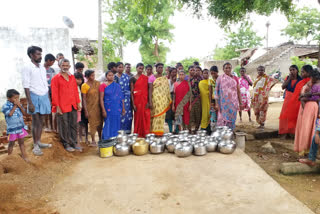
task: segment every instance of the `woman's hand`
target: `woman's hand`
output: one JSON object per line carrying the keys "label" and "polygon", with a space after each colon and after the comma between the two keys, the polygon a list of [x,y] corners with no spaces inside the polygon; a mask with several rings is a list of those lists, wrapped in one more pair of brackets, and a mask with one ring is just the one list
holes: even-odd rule
{"label": "woman's hand", "polygon": [[102,113],[103,118],[106,118],[107,116],[107,114],[105,110],[103,110]]}
{"label": "woman's hand", "polygon": [[172,105],[172,111],[175,112],[175,107],[176,106]]}
{"label": "woman's hand", "polygon": [[153,103],[151,102],[149,102],[149,109],[152,109],[153,107]]}
{"label": "woman's hand", "polygon": [[123,117],[126,113],[125,108],[123,108],[122,111],[122,112]]}
{"label": "woman's hand", "polygon": [[192,109],[192,105],[190,103],[189,107],[189,111],[190,113]]}
{"label": "woman's hand", "polygon": [[88,119],[88,111],[85,111],[85,118]]}
{"label": "woman's hand", "polygon": [[136,113],[137,109],[135,105],[134,106],[133,104],[133,109]]}

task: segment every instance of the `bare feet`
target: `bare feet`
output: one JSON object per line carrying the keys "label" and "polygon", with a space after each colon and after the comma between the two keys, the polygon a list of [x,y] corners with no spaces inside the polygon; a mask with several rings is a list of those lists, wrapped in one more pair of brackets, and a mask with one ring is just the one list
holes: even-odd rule
{"label": "bare feet", "polygon": [[95,141],[94,141],[90,144],[88,145],[91,147],[97,147],[97,145]]}
{"label": "bare feet", "polygon": [[316,164],[316,163],[308,159],[299,159],[299,162],[305,164],[306,164],[310,166],[315,166]]}

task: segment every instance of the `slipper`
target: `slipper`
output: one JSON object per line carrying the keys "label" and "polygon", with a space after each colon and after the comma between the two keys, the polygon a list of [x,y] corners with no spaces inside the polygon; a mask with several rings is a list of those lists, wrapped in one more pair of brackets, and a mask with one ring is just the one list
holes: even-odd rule
{"label": "slipper", "polygon": [[315,166],[316,164],[316,163],[308,159],[299,159],[299,162],[305,164],[306,164],[310,166]]}

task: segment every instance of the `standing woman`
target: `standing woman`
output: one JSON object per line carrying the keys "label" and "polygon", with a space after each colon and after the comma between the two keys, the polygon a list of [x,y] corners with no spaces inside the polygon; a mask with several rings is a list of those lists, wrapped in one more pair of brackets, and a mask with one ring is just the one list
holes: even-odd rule
{"label": "standing woman", "polygon": [[[317,118],[318,112],[318,106],[317,102],[310,101],[312,102],[305,102],[304,109],[301,103],[297,115],[297,119],[295,133],[294,147],[294,151],[298,152],[300,156],[306,155],[309,151],[313,136],[315,132],[315,123]],[[295,91],[291,99],[289,105],[292,99],[294,98],[298,98],[310,91],[311,87],[312,81],[310,77],[313,72],[313,69],[311,65],[304,65],[301,70],[301,74],[303,79],[297,86]],[[288,109],[288,115],[291,115],[293,113],[294,107]],[[296,97],[296,93],[298,90],[301,92],[298,97]],[[301,85],[303,89],[299,90]],[[289,122],[289,127],[291,127],[290,124]],[[289,117],[290,119],[294,117]]]}
{"label": "standing woman", "polygon": [[165,113],[170,109],[172,100],[171,99],[170,90],[168,80],[165,76],[162,75],[163,71],[163,64],[161,63],[157,63],[156,66],[156,70],[157,74],[155,76],[156,79],[153,81],[149,77],[149,84],[152,84],[152,88],[150,89],[149,96],[152,96],[151,121],[151,132],[158,136],[162,136],[164,132]]}
{"label": "standing woman", "polygon": [[[174,87],[175,81],[176,83],[177,76],[177,72],[176,68],[172,67],[171,67],[169,71],[169,73],[170,75],[168,80],[169,84],[170,91],[171,97],[171,99],[173,99]],[[166,113],[165,122],[168,124],[169,128],[169,132],[172,133],[173,131],[174,113],[172,110],[172,109],[171,105],[170,108]]]}
{"label": "standing woman", "polygon": [[95,72],[93,70],[89,70],[85,71],[85,76],[87,80],[87,82],[81,85],[81,91],[83,99],[83,105],[84,109],[85,117],[89,122],[89,131],[92,141],[91,146],[96,146],[95,136],[96,132],[98,132],[99,140],[101,140],[102,128],[102,123],[103,123],[102,119],[100,101],[99,96],[99,92],[100,82],[95,80]]}
{"label": "standing woman", "polygon": [[[151,65],[148,64],[145,69],[146,71],[147,76],[148,78],[152,77],[150,78],[155,79],[154,75],[153,74],[153,70],[151,69],[153,69]],[[140,62],[139,64],[141,64]]]}
{"label": "standing woman", "polygon": [[[137,73],[137,75],[133,76],[130,80],[131,96],[132,104],[134,112],[134,133],[136,133],[141,137],[145,137],[150,131],[150,113],[149,96],[148,92],[149,92],[148,78],[147,76],[143,74],[144,66],[142,63],[138,63],[136,67]],[[152,72],[152,68],[151,66],[151,70]]]}
{"label": "standing woman", "polygon": [[265,74],[265,68],[264,66],[260,66],[257,68],[258,74],[257,78],[253,84],[253,95],[252,104],[256,118],[257,123],[261,126],[257,127],[260,129],[264,129],[265,122],[266,120],[267,112],[269,105],[268,101],[269,99],[269,93],[274,85],[280,81],[277,79],[272,78]]}
{"label": "standing woman", "polygon": [[218,77],[216,84],[215,96],[216,104],[216,109],[218,112],[218,119],[217,126],[227,126],[233,130],[235,129],[235,125],[237,116],[237,111],[242,108],[242,104],[239,85],[237,77],[233,76],[231,71],[233,66],[228,62],[223,65],[224,74]]}
{"label": "standing woman", "polygon": [[124,98],[124,102],[126,114],[121,116],[121,124],[120,129],[125,131],[126,135],[131,133],[132,123],[133,115],[132,117],[131,100],[130,81],[130,77],[127,73],[123,73],[124,69],[124,66],[122,62],[119,62],[116,64],[117,72],[114,77],[116,83],[118,83],[121,87]]}
{"label": "standing woman", "polygon": [[195,70],[194,66],[190,66],[188,69],[190,76],[190,82],[191,90],[192,94],[190,100],[190,104],[189,108],[190,112],[190,117],[189,132],[192,133],[192,129],[193,125],[195,127],[195,131],[194,132],[198,130],[200,126],[201,120],[201,103],[199,85],[200,80],[201,82],[201,77],[197,75]]}
{"label": "standing woman", "polygon": [[185,79],[185,73],[183,70],[179,70],[179,81],[176,81],[174,85],[174,92],[172,108],[173,112],[175,112],[175,125],[180,127],[179,130],[182,130],[181,125],[185,130],[189,125],[190,117],[190,113],[189,109],[191,93],[189,82]]}
{"label": "standing woman", "polygon": [[106,75],[106,82],[103,82],[100,86],[100,104],[102,111],[102,115],[104,119],[104,125],[102,133],[102,140],[106,140],[117,135],[118,130],[120,130],[121,118],[121,114],[125,116],[125,110],[123,96],[121,88],[119,84],[114,82],[114,75],[111,71],[107,71],[105,75]]}
{"label": "standing woman", "polygon": [[285,81],[282,85],[282,89],[287,91],[285,93],[285,97],[284,101],[280,115],[279,122],[279,134],[283,134],[285,135],[290,134],[294,134],[295,132],[295,126],[289,128],[289,122],[288,118],[284,116],[285,112],[291,107],[289,104],[290,101],[297,85],[302,79],[299,75],[299,70],[297,66],[295,65],[291,65],[289,69],[290,73],[287,77]]}
{"label": "standing woman", "polygon": [[[250,76],[246,75],[246,69],[243,67],[240,68],[240,73],[241,77],[239,79],[240,94],[241,96],[243,107],[244,109],[243,110],[248,112],[249,120],[250,123],[251,121],[251,99],[249,87],[253,84],[251,79]],[[239,113],[241,123],[242,121],[242,111],[240,109]]]}
{"label": "standing woman", "polygon": [[201,80],[199,84],[201,103],[202,113],[201,124],[201,128],[202,130],[206,130],[208,135],[211,134],[210,123],[210,102],[209,83],[209,73],[207,69],[204,69],[203,72],[203,80]]}
{"label": "standing woman", "polygon": [[212,131],[217,122],[217,112],[215,109],[215,102],[214,95],[216,84],[217,79],[219,75],[218,67],[216,66],[212,66],[210,69],[211,77],[209,81],[210,106],[210,118]]}

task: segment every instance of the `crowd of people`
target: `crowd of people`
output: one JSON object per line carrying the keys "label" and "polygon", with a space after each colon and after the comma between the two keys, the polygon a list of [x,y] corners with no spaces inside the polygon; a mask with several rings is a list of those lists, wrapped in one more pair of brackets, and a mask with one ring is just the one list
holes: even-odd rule
{"label": "crowd of people", "polygon": [[[251,123],[251,107],[259,125],[258,129],[264,129],[268,108],[269,93],[274,85],[279,82],[278,78],[269,76],[265,72],[265,67],[261,66],[257,67],[257,76],[254,81],[246,73],[246,69],[241,67],[239,77],[232,70],[232,63],[225,63],[222,68],[223,74],[219,75],[218,66],[213,66],[209,69],[202,69],[197,62],[185,69],[181,63],[164,68],[163,62],[152,65],[136,64],[136,74],[131,73],[131,64],[119,62],[109,62],[108,71],[98,77],[93,69],[84,71],[84,64],[80,62],[76,63],[74,72],[70,71],[71,65],[69,60],[64,58],[63,54],[59,53],[56,57],[51,54],[46,55],[42,65],[42,48],[35,46],[30,46],[27,51],[30,61],[22,70],[22,84],[25,90],[28,106],[27,113],[19,103],[19,92],[13,89],[7,91],[7,101],[2,108],[7,124],[7,132],[9,136],[9,155],[17,139],[22,152],[22,157],[27,160],[23,144],[23,139],[26,135],[23,114],[32,114],[32,134],[34,142],[33,155],[43,155],[42,148],[50,148],[52,144],[45,144],[40,141],[44,119],[46,128],[58,133],[65,149],[69,152],[82,151],[81,142],[85,141],[91,146],[97,146],[95,137],[97,133],[100,140],[107,140],[117,135],[118,130],[123,130],[127,133],[136,133],[141,137],[145,137],[149,132],[161,137],[164,133],[164,127],[167,122],[170,132],[177,133],[182,130],[187,130],[191,133],[195,133],[198,129],[206,130],[209,135],[215,126],[227,126],[234,130],[238,112],[242,122],[242,111],[247,112]],[[295,134],[295,150],[303,155],[309,152],[309,159],[300,159],[303,163],[314,164],[317,148],[320,141],[320,123],[318,119],[318,101],[320,101],[320,73],[308,65],[303,66],[300,77],[298,67],[293,64],[290,68],[290,74],[285,80],[282,86],[285,91],[285,99],[280,117],[280,134]],[[251,98],[250,86],[253,92]],[[87,136],[91,137],[91,143]]]}

